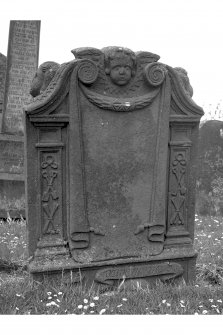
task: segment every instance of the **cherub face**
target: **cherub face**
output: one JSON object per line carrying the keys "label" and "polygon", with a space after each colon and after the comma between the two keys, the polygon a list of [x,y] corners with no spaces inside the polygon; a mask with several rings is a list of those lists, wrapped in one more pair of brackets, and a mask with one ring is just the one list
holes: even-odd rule
{"label": "cherub face", "polygon": [[113,82],[118,85],[123,86],[127,84],[130,80],[132,75],[132,70],[130,66],[121,64],[119,65],[117,65],[111,68],[110,73],[110,77]]}
{"label": "cherub face", "polygon": [[122,58],[118,58],[110,61],[110,77],[113,82],[117,85],[122,86],[126,85],[131,80],[132,74],[132,69],[133,65],[131,60],[130,59]]}

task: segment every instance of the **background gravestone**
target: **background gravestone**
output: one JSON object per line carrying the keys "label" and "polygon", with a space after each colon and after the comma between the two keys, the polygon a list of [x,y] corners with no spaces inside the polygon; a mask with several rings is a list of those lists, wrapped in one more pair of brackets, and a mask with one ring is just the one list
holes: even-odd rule
{"label": "background gravestone", "polygon": [[27,176],[26,181],[26,204],[29,235],[29,253],[33,258],[28,267],[33,275],[40,278],[46,275],[66,275],[74,281],[95,282],[107,285],[115,285],[121,280],[132,280],[140,278],[149,281],[174,279],[183,276],[186,282],[194,281],[195,274],[195,263],[197,254],[193,248],[194,228],[196,164],[199,123],[203,111],[191,98],[193,91],[185,70],[181,68],[174,69],[167,65],[158,62],[160,56],[147,52],[134,52],[130,49],[119,47],[108,47],[101,50],[93,48],[82,48],[72,50],[76,60],[61,65],[51,62],[43,63],[39,68],[31,89],[34,101],[26,107],[26,120],[25,143]]}
{"label": "background gravestone", "polygon": [[3,105],[3,101],[5,86],[6,67],[6,56],[0,53],[0,124],[1,126],[2,115]]}
{"label": "background gravestone", "polygon": [[203,123],[200,128],[199,133],[199,142],[198,161],[199,173],[197,183],[197,197],[196,201],[197,207],[197,211],[199,214],[208,215],[212,214],[213,215],[219,214],[223,215],[223,122],[219,120],[210,120]]}
{"label": "background gravestone", "polygon": [[12,216],[17,216],[20,211],[24,216],[24,207],[25,203],[24,198],[24,149],[23,126],[23,108],[30,98],[29,92],[31,83],[38,65],[39,42],[40,30],[40,21],[10,21],[9,39],[8,44],[7,63],[5,79],[4,98],[1,124],[0,143],[0,201],[1,205],[0,210],[0,216],[5,218],[7,211]]}

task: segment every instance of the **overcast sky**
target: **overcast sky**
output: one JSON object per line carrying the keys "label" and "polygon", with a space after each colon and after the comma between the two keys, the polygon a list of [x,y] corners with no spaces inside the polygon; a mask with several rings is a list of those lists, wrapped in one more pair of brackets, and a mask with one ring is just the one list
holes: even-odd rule
{"label": "overcast sky", "polygon": [[133,0],[62,0],[58,1],[46,0],[33,1],[29,0],[5,0],[1,3],[0,26],[0,52],[6,55],[7,51],[9,24],[10,20],[39,19],[41,24],[39,63],[50,60],[61,63],[74,59],[70,49],[85,46],[90,46],[98,48],[113,45],[129,47],[134,51],[149,51],[160,55],[160,61],[174,67],[178,66],[183,67],[187,70],[191,84],[194,89],[194,99],[197,104],[207,106],[211,103],[213,107],[223,99],[223,0],[202,1],[198,0]]}

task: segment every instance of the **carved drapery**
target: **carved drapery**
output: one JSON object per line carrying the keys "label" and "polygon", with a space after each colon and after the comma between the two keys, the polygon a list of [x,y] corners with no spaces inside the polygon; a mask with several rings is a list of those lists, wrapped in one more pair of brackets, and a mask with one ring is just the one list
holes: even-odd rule
{"label": "carved drapery", "polygon": [[[157,129],[156,158],[154,162],[154,173],[150,209],[150,223],[138,227],[131,233],[137,235],[147,229],[147,236],[149,243],[149,254],[154,255],[161,253],[163,248],[165,229],[165,220],[164,215],[161,219],[160,209],[156,202],[160,204],[165,191],[162,191],[162,195],[157,195],[160,191],[158,184],[158,178],[163,174],[160,161],[167,155],[167,148],[165,149],[167,142],[164,138],[168,133],[168,108],[169,104],[168,85],[166,82],[162,90],[161,86],[165,81],[167,72],[163,64],[155,63],[148,64],[144,69],[144,85],[144,89],[149,93],[143,94],[138,93],[138,96],[131,97],[119,97],[102,94],[97,90],[94,89],[94,83],[97,83],[98,73],[96,64],[92,60],[81,59],[71,75],[70,98],[70,110],[72,110],[70,121],[70,126],[72,130],[70,134],[70,152],[71,158],[70,165],[75,168],[71,173],[72,178],[70,192],[70,201],[76,205],[70,208],[70,216],[72,219],[70,223],[70,246],[71,250],[88,248],[90,244],[90,232],[104,236],[104,232],[95,230],[90,224],[88,218],[88,209],[86,185],[86,177],[84,152],[83,127],[82,115],[80,105],[80,92],[82,92],[89,102],[103,109],[118,112],[127,112],[139,110],[149,106],[160,95],[161,103],[166,106],[158,111],[158,120],[156,125]],[[162,132],[162,128],[166,130]]]}
{"label": "carved drapery", "polygon": [[[90,89],[81,84],[81,88],[86,97],[90,102],[99,107],[104,109],[122,112],[126,111],[127,112],[141,109],[151,104],[160,92],[160,85],[164,82],[167,71],[163,65],[158,63],[152,63],[147,65],[144,69],[144,76],[145,80],[153,89],[150,88],[149,92],[146,94],[133,97],[124,97],[110,96],[103,94],[98,93]],[[86,85],[93,84],[97,80],[98,74],[98,70],[97,66],[93,61],[87,60],[82,60],[78,68],[78,76],[80,81]]]}
{"label": "carved drapery", "polygon": [[89,101],[95,105],[103,109],[116,111],[117,112],[128,112],[144,108],[145,107],[150,105],[157,96],[160,91],[160,89],[155,89],[151,92],[148,94],[141,96],[133,98],[119,98],[107,96],[102,95],[92,91],[83,86],[82,85],[82,90]]}

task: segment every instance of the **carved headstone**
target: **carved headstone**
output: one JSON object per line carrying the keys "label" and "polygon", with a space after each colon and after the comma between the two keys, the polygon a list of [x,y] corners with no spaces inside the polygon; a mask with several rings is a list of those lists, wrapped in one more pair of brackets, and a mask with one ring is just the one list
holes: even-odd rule
{"label": "carved headstone", "polygon": [[[26,109],[26,119],[27,213],[30,241],[30,254],[35,256],[30,265],[30,271],[35,275],[47,273],[54,274],[63,270],[78,274],[81,269],[81,279],[112,285],[125,278],[128,280],[142,278],[151,281],[157,279],[169,280],[183,275],[186,281],[193,281],[196,254],[193,249],[195,176],[196,170],[195,160],[199,121],[204,112],[191,100],[192,90],[188,85],[189,79],[185,81],[186,71],[177,70],[158,62],[160,56],[147,52],[135,53],[129,49],[120,47],[108,47],[101,50],[93,48],[82,48],[72,50],[76,60],[62,64],[52,76],[51,81],[44,86],[42,81],[37,90],[35,80],[32,85],[34,100]],[[42,78],[43,64],[39,69],[37,77]]]}

